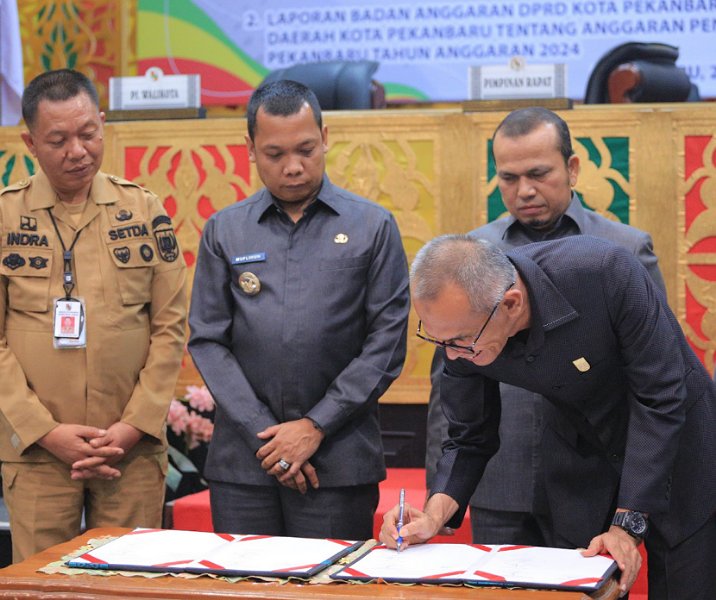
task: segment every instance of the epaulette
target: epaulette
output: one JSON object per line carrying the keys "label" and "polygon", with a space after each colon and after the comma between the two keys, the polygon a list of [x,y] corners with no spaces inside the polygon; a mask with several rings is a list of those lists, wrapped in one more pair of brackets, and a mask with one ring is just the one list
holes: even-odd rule
{"label": "epaulette", "polygon": [[117,185],[124,186],[128,186],[138,188],[147,191],[144,187],[134,182],[115,175],[108,175],[109,180],[113,183]]}
{"label": "epaulette", "polygon": [[26,178],[13,183],[0,190],[0,195],[1,195],[7,192],[18,191],[23,189],[29,187],[31,182],[29,178]]}

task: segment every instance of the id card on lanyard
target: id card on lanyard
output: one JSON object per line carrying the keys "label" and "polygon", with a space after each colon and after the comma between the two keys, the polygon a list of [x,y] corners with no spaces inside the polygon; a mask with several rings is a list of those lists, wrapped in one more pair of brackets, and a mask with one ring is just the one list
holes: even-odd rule
{"label": "id card on lanyard", "polygon": [[74,287],[74,278],[72,266],[73,259],[72,252],[81,232],[77,232],[69,249],[67,249],[51,210],[47,210],[54,227],[63,250],[63,285],[66,295],[62,298],[55,298],[53,304],[53,345],[55,349],[86,348],[86,335],[85,304],[83,299],[72,297],[71,293]]}
{"label": "id card on lanyard", "polygon": [[56,349],[73,348],[86,348],[85,307],[84,300],[81,298],[55,298],[54,302],[53,319],[53,345]]}

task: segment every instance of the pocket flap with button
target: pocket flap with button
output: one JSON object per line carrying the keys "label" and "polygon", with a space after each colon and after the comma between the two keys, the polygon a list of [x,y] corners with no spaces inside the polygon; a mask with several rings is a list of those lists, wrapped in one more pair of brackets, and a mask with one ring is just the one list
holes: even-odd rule
{"label": "pocket flap with button", "polygon": [[0,273],[9,277],[15,276],[28,277],[49,277],[52,267],[52,261],[53,253],[52,249],[44,248],[25,248],[19,249],[9,248],[3,248],[2,259],[0,262]]}
{"label": "pocket flap with button", "polygon": [[107,246],[114,264],[117,268],[117,278],[123,305],[142,304],[151,302],[151,284],[154,271],[153,267],[159,263],[155,248],[151,241],[145,239],[139,240],[124,241]]}
{"label": "pocket flap with button", "polygon": [[31,312],[43,312],[49,310],[50,275],[52,271],[53,253],[52,249],[46,248],[3,248],[0,264],[0,273],[8,278],[8,304],[12,309]]}
{"label": "pocket flap with button", "polygon": [[368,255],[360,255],[362,256],[333,258],[332,259],[324,258],[320,260],[319,270],[323,271],[330,270],[355,269],[364,268],[369,266],[371,257]]}
{"label": "pocket flap with button", "polygon": [[149,267],[156,266],[159,261],[153,243],[148,240],[134,240],[130,241],[124,241],[114,244],[108,246],[114,262],[118,268],[130,268]]}

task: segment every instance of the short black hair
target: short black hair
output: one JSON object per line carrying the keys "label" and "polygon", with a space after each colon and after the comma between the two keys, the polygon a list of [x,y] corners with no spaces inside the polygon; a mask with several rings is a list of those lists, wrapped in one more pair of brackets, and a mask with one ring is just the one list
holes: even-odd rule
{"label": "short black hair", "polygon": [[529,107],[512,111],[498,126],[493,135],[493,143],[498,132],[509,138],[519,137],[530,133],[542,124],[552,124],[556,127],[559,138],[559,150],[563,157],[566,165],[574,153],[569,128],[566,122],[553,111],[540,107]]}
{"label": "short black hair", "polygon": [[97,91],[91,80],[80,72],[70,69],[58,69],[43,73],[34,78],[24,90],[22,98],[22,112],[25,123],[30,128],[34,125],[37,115],[38,104],[43,100],[56,101],[62,101],[73,98],[82,93],[86,93],[99,110],[99,99]]}
{"label": "short black hair", "polygon": [[322,129],[322,116],[320,107],[317,97],[311,89],[301,83],[291,80],[278,80],[261,84],[253,93],[247,107],[247,126],[250,139],[254,140],[256,128],[256,119],[259,108],[263,107],[264,111],[268,114],[278,116],[288,116],[298,113],[303,105],[307,103],[311,109],[315,120],[319,128]]}

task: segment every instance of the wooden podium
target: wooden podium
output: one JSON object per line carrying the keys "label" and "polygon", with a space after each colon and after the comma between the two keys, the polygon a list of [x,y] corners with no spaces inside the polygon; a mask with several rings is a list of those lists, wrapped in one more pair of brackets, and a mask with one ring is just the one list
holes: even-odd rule
{"label": "wooden podium", "polygon": [[82,547],[90,539],[108,535],[119,536],[131,530],[121,528],[102,528],[91,530],[68,542],[52,547],[22,562],[0,570],[0,598],[51,600],[183,600],[232,598],[274,600],[352,600],[361,599],[396,600],[529,600],[612,600],[618,596],[618,587],[612,579],[594,596],[578,592],[572,592],[432,586],[419,585],[411,586],[376,583],[362,584],[337,583],[312,585],[292,582],[265,582],[241,581],[236,583],[204,576],[193,579],[165,576],[150,578],[134,576],[80,574],[76,575],[41,573],[37,570]]}

